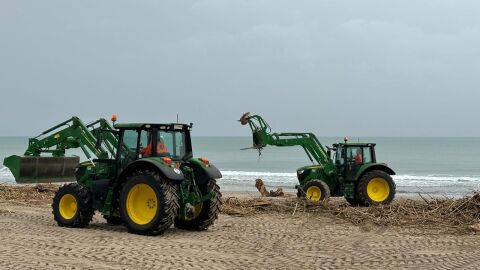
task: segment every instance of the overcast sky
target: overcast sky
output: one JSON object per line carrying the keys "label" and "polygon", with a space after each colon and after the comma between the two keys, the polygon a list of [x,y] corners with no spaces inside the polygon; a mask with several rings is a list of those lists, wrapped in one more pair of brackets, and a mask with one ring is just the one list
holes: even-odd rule
{"label": "overcast sky", "polygon": [[0,135],[34,135],[73,115],[79,115],[85,122],[116,113],[120,122],[173,122],[179,112],[181,122],[193,122],[195,135],[249,136],[249,129],[235,122],[245,110],[263,115],[275,131],[311,131],[322,136],[480,136],[480,2],[455,0],[369,1],[314,0],[310,1],[253,0],[143,1],[34,1],[0,0]]}

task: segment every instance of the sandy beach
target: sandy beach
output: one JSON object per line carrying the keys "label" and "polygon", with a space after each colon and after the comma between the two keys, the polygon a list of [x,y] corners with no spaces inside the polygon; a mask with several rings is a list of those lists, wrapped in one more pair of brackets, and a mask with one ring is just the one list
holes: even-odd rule
{"label": "sandy beach", "polygon": [[[258,211],[241,214],[242,209],[226,209],[220,216],[216,224],[207,231],[193,232],[172,228],[163,235],[152,237],[129,234],[123,226],[110,226],[97,214],[89,227],[82,229],[61,228],[57,226],[52,217],[48,192],[41,192],[36,195],[30,191],[16,199],[5,193],[0,193],[0,269],[7,269],[176,269],[182,268],[201,269],[302,269],[306,268],[327,269],[478,269],[480,265],[480,235],[463,230],[445,231],[435,227],[413,226],[380,226],[371,221],[357,224],[333,216],[300,211]],[[224,198],[240,202],[246,200],[258,200],[257,193],[230,194],[225,192]]]}

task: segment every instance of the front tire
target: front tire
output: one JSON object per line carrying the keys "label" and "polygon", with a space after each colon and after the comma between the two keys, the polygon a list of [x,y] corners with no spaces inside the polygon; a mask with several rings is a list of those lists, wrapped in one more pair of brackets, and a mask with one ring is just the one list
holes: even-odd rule
{"label": "front tire", "polygon": [[89,191],[81,185],[77,183],[70,183],[59,188],[53,199],[52,207],[54,218],[58,225],[64,227],[82,228],[87,226],[92,219],[94,214],[91,195]]}
{"label": "front tire", "polygon": [[200,185],[198,186],[200,190],[202,197],[210,192],[214,192],[214,196],[208,200],[199,203],[193,206],[193,217],[183,217],[177,216],[175,220],[175,227],[186,230],[191,230],[198,231],[207,230],[215,221],[218,217],[219,209],[221,202],[221,195],[219,186],[216,183],[216,179],[210,179],[209,184]]}
{"label": "front tire", "polygon": [[306,198],[307,202],[316,203],[323,201],[327,201],[329,199],[330,195],[330,189],[327,184],[322,181],[318,180],[314,180],[307,182],[303,188],[304,194],[305,199]]}
{"label": "front tire", "polygon": [[153,172],[139,172],[128,178],[122,189],[120,197],[120,209],[122,218],[129,232],[144,235],[160,235],[172,225],[178,208],[177,196],[175,192],[175,188],[165,179],[158,174]]}
{"label": "front tire", "polygon": [[303,189],[299,188],[297,188],[297,192],[296,194],[297,198],[304,198],[305,196],[305,191],[304,193]]}
{"label": "front tire", "polygon": [[365,206],[378,205],[386,205],[390,204],[393,200],[396,192],[396,186],[391,176],[384,171],[376,170],[368,172],[360,178],[357,188],[358,195],[358,199],[361,204]]}

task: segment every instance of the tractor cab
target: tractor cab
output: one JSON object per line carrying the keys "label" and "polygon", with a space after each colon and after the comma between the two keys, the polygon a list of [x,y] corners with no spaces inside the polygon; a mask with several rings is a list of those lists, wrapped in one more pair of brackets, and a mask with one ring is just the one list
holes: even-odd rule
{"label": "tractor cab", "polygon": [[376,163],[375,150],[375,143],[340,143],[333,145],[335,152],[334,160],[336,165],[343,165],[349,163],[355,163],[358,165],[366,163]]}
{"label": "tractor cab", "polygon": [[[95,199],[93,204],[94,208],[99,209],[103,208],[103,201],[108,197],[107,193],[111,188],[115,188],[119,184],[117,180],[124,172],[130,173],[126,169],[131,167],[142,160],[150,161],[162,167],[169,168],[167,171],[172,173],[172,175],[181,175],[180,171],[176,169],[184,162],[192,157],[192,148],[190,136],[191,125],[183,124],[167,124],[119,123],[114,125],[115,130],[111,130],[118,138],[115,154],[112,158],[106,159],[95,159],[81,163],[76,170],[76,177],[78,182],[82,183],[91,182],[92,189],[92,193]],[[97,139],[97,145],[101,145],[104,139],[100,135]],[[173,174],[171,170],[176,170]]]}
{"label": "tractor cab", "polygon": [[335,165],[338,173],[344,180],[349,181],[356,181],[355,176],[362,166],[367,164],[376,163],[375,148],[375,143],[349,143],[345,141],[345,143],[334,144],[333,146],[335,151],[334,158]]}
{"label": "tractor cab", "polygon": [[123,166],[136,160],[145,158],[156,159],[169,163],[174,162],[181,162],[190,159],[193,155],[190,135],[191,125],[183,124],[115,124],[115,128],[119,131],[119,147],[120,151],[117,152],[117,159]]}

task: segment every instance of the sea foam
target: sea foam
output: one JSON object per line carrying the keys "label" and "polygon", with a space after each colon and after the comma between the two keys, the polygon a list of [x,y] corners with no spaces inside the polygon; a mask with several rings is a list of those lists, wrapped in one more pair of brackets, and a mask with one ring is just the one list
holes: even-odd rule
{"label": "sea foam", "polygon": [[[258,178],[262,179],[266,185],[272,188],[276,188],[281,187],[291,191],[298,182],[296,173],[278,172],[239,171],[234,170],[232,171],[222,171],[223,178],[218,181],[220,185],[236,191],[246,190],[254,190],[255,180]],[[470,190],[476,190],[480,189],[480,176],[466,176],[444,175],[426,175],[405,174],[401,175],[394,175],[393,178],[397,186],[397,191],[402,192],[402,188],[409,190],[416,188],[422,189],[427,188],[439,188],[444,189],[450,187],[468,188]],[[0,184],[5,183],[15,183],[14,177],[8,168],[2,167],[0,170]]]}
{"label": "sea foam", "polygon": [[15,180],[13,175],[10,170],[6,167],[2,167],[1,169],[0,167],[0,184],[5,183],[15,183]]}

